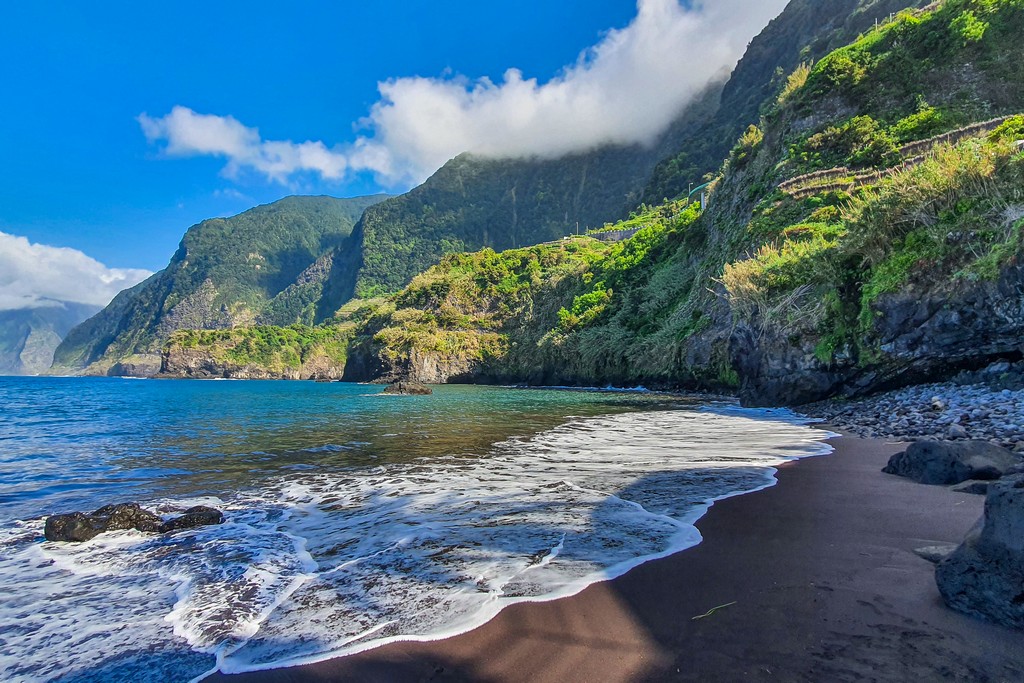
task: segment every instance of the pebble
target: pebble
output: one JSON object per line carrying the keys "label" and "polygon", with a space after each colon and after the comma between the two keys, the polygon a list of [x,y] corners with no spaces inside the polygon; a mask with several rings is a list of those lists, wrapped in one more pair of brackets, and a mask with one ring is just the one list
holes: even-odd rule
{"label": "pebble", "polygon": [[995,388],[986,383],[968,384],[951,382],[910,387],[860,399],[824,401],[799,408],[800,412],[821,419],[829,424],[859,436],[909,441],[921,439],[978,439],[987,440],[1017,451],[1024,452],[1024,435],[1020,426],[1024,423],[1024,388],[1015,389]]}

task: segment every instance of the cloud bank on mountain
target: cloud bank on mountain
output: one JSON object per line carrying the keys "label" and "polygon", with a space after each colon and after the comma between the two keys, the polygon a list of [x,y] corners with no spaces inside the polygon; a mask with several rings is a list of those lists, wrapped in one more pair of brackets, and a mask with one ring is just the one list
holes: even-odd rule
{"label": "cloud bank on mountain", "polygon": [[785,5],[787,0],[698,0],[685,6],[677,0],[638,0],[636,17],[627,27],[608,31],[596,45],[581,53],[575,63],[544,83],[511,67],[499,82],[458,76],[440,78],[398,77],[379,84],[380,98],[360,124],[367,132],[350,143],[329,147],[321,141],[264,140],[258,131],[232,117],[198,113],[180,105],[161,118],[142,114],[138,119],[149,142],[160,144],[168,156],[214,155],[228,160],[223,173],[231,178],[246,170],[286,184],[295,174],[314,173],[327,180],[340,180],[353,173],[372,172],[381,183],[394,187],[419,183],[451,158],[465,151],[491,157],[557,157],[607,144],[649,144],[657,138],[712,79],[733,66],[749,42]]}
{"label": "cloud bank on mountain", "polygon": [[69,302],[105,306],[120,291],[136,284],[152,274],[149,270],[109,268],[78,250],[31,243],[27,238],[0,232],[0,311],[35,308]]}

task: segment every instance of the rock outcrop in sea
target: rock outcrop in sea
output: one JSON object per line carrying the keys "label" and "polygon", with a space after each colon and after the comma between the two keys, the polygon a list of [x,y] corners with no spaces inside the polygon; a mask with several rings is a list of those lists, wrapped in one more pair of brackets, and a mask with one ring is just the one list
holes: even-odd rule
{"label": "rock outcrop in sea", "polygon": [[382,393],[390,395],[431,395],[433,392],[431,388],[421,383],[413,381],[398,381],[384,388]]}
{"label": "rock outcrop in sea", "polygon": [[91,513],[76,512],[49,516],[45,522],[44,537],[49,541],[76,542],[86,542],[107,531],[124,530],[135,530],[150,533],[163,533],[201,526],[224,523],[224,516],[221,511],[205,506],[195,506],[188,509],[181,515],[165,521],[157,515],[144,509],[136,502],[104,506]]}

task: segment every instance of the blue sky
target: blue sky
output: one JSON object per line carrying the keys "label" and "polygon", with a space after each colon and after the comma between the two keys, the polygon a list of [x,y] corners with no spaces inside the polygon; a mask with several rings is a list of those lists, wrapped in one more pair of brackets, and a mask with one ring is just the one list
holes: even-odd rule
{"label": "blue sky", "polygon": [[102,304],[117,290],[164,266],[188,227],[206,218],[229,215],[292,194],[354,195],[409,190],[453,156],[465,151],[496,157],[559,155],[608,143],[651,143],[710,80],[728,73],[752,37],[783,8],[786,0],[611,0],[389,0],[301,3],[298,9],[276,2],[187,1],[159,4],[132,2],[23,2],[5,6],[0,45],[0,310],[60,297]]}
{"label": "blue sky", "polygon": [[375,0],[371,2],[324,2],[294,10],[279,2],[79,3],[28,2],[7,4],[0,32],[3,92],[0,107],[0,230],[26,236],[32,241],[77,248],[110,265],[158,269],[164,265],[187,227],[206,217],[229,214],[296,192],[347,196],[380,190],[367,174],[342,182],[324,182],[312,176],[288,186],[257,177],[233,181],[218,175],[224,162],[213,158],[163,159],[143,135],[135,117],[144,112],[163,116],[175,105],[235,117],[275,139],[346,141],[353,137],[353,123],[365,116],[378,97],[377,82],[399,76],[441,76],[446,71],[498,78],[510,65],[547,78],[597,40],[602,30],[627,24],[636,11],[634,0],[519,0],[515,3],[481,2],[477,0]]}

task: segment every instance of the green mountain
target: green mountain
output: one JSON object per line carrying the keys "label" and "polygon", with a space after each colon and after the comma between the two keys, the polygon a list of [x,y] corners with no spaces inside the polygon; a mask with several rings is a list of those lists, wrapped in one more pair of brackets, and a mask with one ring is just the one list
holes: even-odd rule
{"label": "green mountain", "polygon": [[684,136],[670,136],[679,142],[654,168],[641,196],[644,203],[654,205],[685,193],[689,186],[699,184],[705,175],[716,173],[735,141],[750,124],[758,120],[764,107],[774,98],[786,77],[802,63],[812,63],[834,49],[850,42],[876,22],[908,7],[926,4],[926,0],[915,2],[911,0],[793,0],[750,44],[725,85],[715,112],[695,130]]}
{"label": "green mountain", "polygon": [[[421,186],[404,195],[369,206],[345,243],[318,250],[315,237],[297,233],[294,259],[286,238],[249,252],[243,245],[263,240],[264,228],[241,228],[249,213],[222,223],[211,220],[192,230],[183,243],[191,258],[179,252],[167,270],[140,288],[120,297],[99,317],[76,331],[57,353],[58,366],[80,369],[104,359],[94,370],[109,371],[111,362],[144,354],[151,372],[156,363],[156,354],[175,329],[212,329],[253,325],[315,324],[327,319],[354,294],[363,298],[399,291],[418,273],[439,262],[444,255],[488,247],[500,250],[546,242],[623,218],[646,196],[673,195],[715,168],[777,80],[777,76],[840,35],[869,24],[887,12],[895,0],[828,0],[822,3],[797,0],[755,40],[727,83],[713,83],[652,146],[609,146],[556,159],[487,159],[464,154],[448,163]],[[220,238],[225,229],[239,240],[226,242]],[[141,368],[122,365],[112,370],[133,372]],[[260,262],[268,256],[283,262]]]}
{"label": "green mountain", "polygon": [[366,247],[356,289],[358,296],[367,297],[393,292],[407,284],[414,275],[437,263],[444,254],[488,248],[500,250],[542,243],[622,219],[642,203],[656,204],[681,194],[717,168],[747,124],[757,120],[760,105],[779,87],[779,79],[803,61],[818,58],[832,47],[847,42],[878,19],[906,6],[908,0],[794,0],[752,43],[727,82],[711,84],[702,97],[688,107],[653,146],[608,146],[555,159],[487,159],[463,154],[445,165],[420,187],[368,210],[357,229]]}
{"label": "green mountain", "polygon": [[1024,240],[1024,117],[1012,115],[1024,111],[1024,0],[949,0],[893,16],[811,65],[796,68],[758,108],[762,115],[736,142],[713,189],[707,212],[675,202],[642,212],[622,227],[641,227],[633,238],[610,247],[591,242],[449,258],[420,277],[365,322],[351,345],[347,374],[352,380],[403,375],[438,381],[527,381],[536,383],[631,384],[737,389],[750,403],[789,403],[864,392],[943,376],[999,358],[1019,359],[1024,320],[1022,300]]}
{"label": "green mountain", "polygon": [[445,254],[476,250],[486,247],[501,250],[543,243],[619,220],[640,203],[643,188],[657,162],[692,137],[717,109],[722,83],[714,83],[679,116],[676,122],[654,146],[609,146],[556,158],[493,159],[464,154],[448,162],[421,186],[369,209],[357,227],[365,246],[356,291],[361,298],[394,292],[409,283],[413,276],[438,262]]}
{"label": "green mountain", "polygon": [[70,332],[54,353],[54,371],[79,371],[151,374],[159,370],[159,354],[168,336],[179,329],[218,329],[257,324],[286,325],[297,323],[314,324],[328,318],[353,295],[360,248],[351,231],[365,209],[387,198],[383,195],[350,199],[323,197],[289,197],[230,218],[209,219],[189,229],[167,267],[140,284],[119,294],[104,310]]}
{"label": "green mountain", "polygon": [[49,306],[27,309],[0,311],[0,375],[31,375],[45,373],[52,363],[54,352],[65,335],[76,325],[87,319],[99,310],[98,306],[68,302],[52,302]]}

